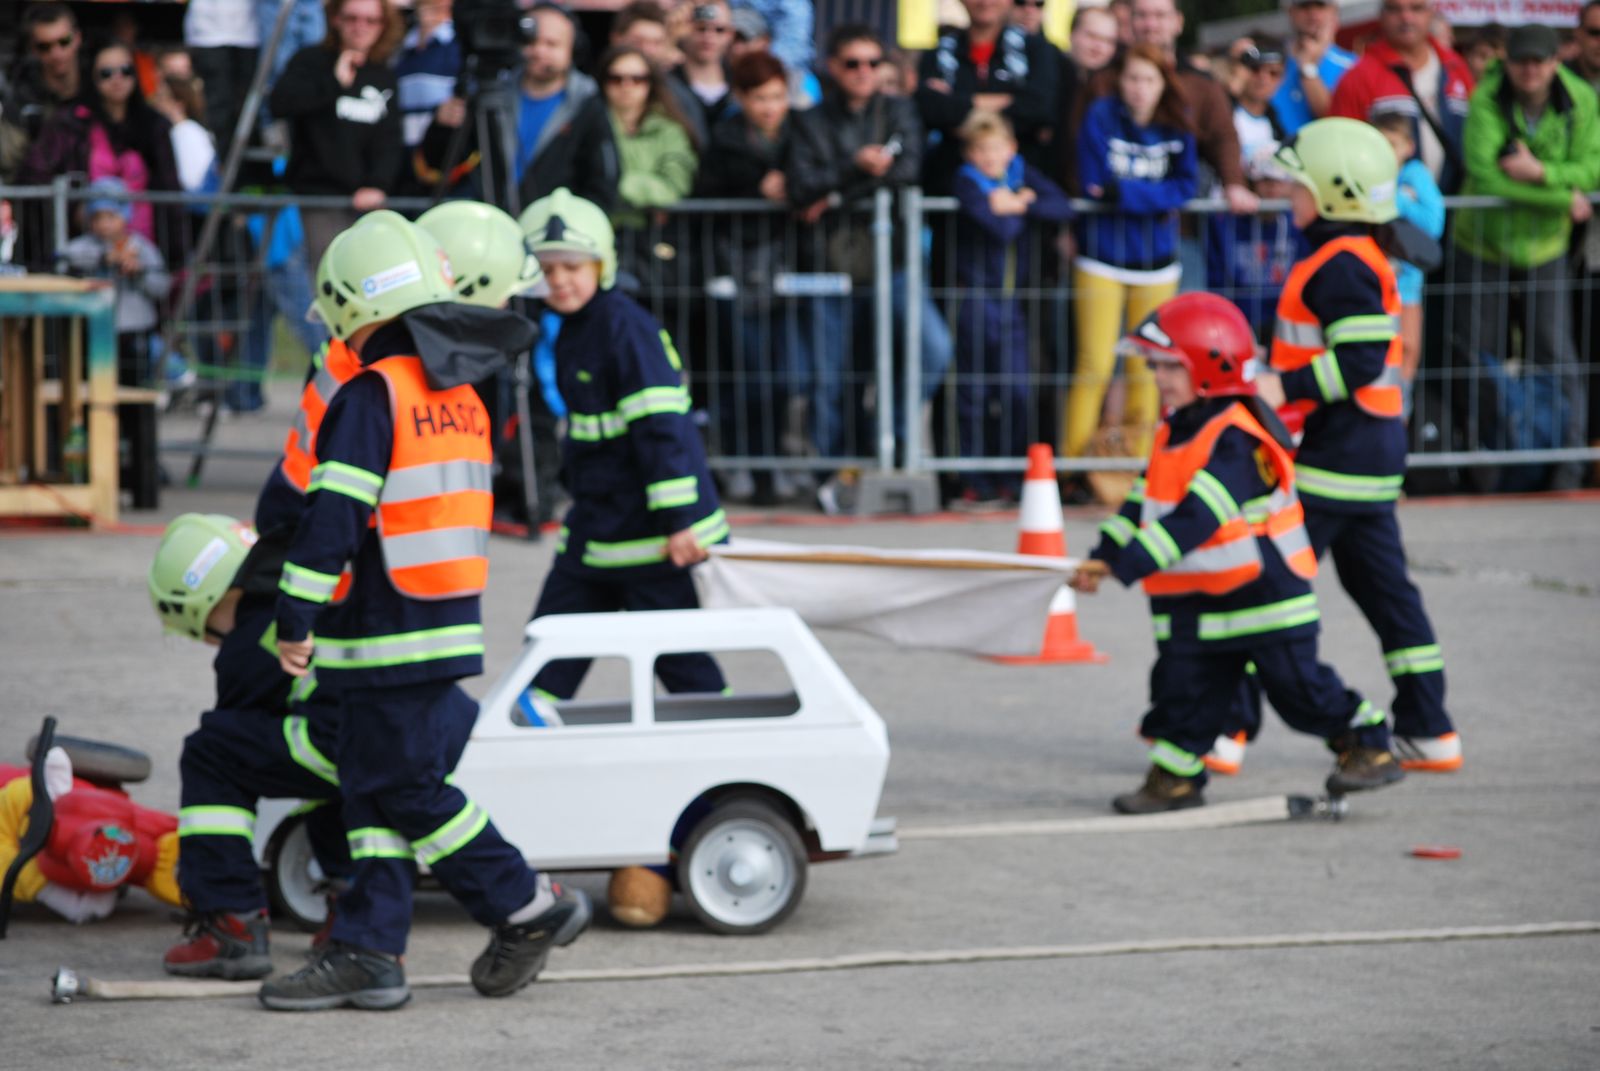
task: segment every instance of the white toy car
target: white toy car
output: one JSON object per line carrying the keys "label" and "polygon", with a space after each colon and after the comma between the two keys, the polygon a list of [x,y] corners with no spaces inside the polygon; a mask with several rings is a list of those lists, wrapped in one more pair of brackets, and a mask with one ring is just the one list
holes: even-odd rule
{"label": "white toy car", "polygon": [[[808,863],[895,851],[894,821],[875,817],[890,755],[885,725],[795,613],[784,608],[561,615],[531,621],[520,657],[483,700],[477,723],[455,772],[456,783],[488,812],[500,831],[540,869],[573,870],[671,864],[693,913],[714,931],[733,934],[763,933],[790,915],[804,894]],[[275,905],[301,925],[315,928],[326,915],[315,863],[294,801],[262,801],[255,843]],[[657,695],[652,671],[657,656],[688,651],[710,651],[726,668],[760,663],[762,685],[786,675],[788,687],[751,693]],[[552,660],[578,657],[602,660],[622,684],[619,699],[578,699],[551,705],[528,692],[537,671]]]}

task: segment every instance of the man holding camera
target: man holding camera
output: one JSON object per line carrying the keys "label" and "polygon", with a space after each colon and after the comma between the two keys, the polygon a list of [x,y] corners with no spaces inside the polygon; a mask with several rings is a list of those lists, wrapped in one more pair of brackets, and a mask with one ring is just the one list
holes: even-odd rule
{"label": "man holding camera", "polygon": [[[617,151],[596,81],[574,67],[581,32],[573,14],[553,3],[540,3],[519,20],[522,65],[515,100],[515,142],[509,162],[500,146],[479,147],[473,106],[459,94],[441,104],[422,143],[419,177],[432,186],[444,177],[448,189],[467,180],[480,165],[491,169],[489,176],[476,175],[480,197],[515,187],[524,206],[562,187],[609,210],[615,201],[619,168]],[[470,53],[470,40],[463,51]]]}

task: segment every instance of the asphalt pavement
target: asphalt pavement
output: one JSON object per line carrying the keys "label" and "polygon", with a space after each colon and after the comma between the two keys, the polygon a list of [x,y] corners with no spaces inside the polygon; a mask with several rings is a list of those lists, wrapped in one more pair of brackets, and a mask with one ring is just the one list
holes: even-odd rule
{"label": "asphalt pavement", "polygon": [[[135,890],[108,921],[73,928],[32,904],[18,907],[0,953],[5,1066],[242,1067],[575,1067],[1594,1068],[1600,1065],[1600,661],[1600,499],[1408,502],[1400,513],[1416,575],[1446,652],[1451,711],[1465,738],[1466,768],[1454,776],[1422,775],[1354,803],[1345,822],[1282,822],[1187,832],[1073,833],[906,840],[892,858],[815,866],[803,904],[777,931],[751,939],[712,936],[681,906],[655,931],[625,931],[602,917],[581,941],[551,958],[551,979],[503,1001],[484,1000],[463,985],[423,989],[398,1013],[268,1014],[249,997],[50,1005],[47,984],[59,965],[102,979],[161,980],[160,955],[180,930],[171,910]],[[906,830],[1098,816],[1141,779],[1146,762],[1135,733],[1153,648],[1144,597],[1108,589],[1079,603],[1081,632],[1111,658],[1107,665],[1011,667],[826,631],[821,640],[888,724],[893,757],[880,811]],[[211,693],[210,651],[160,634],[143,583],[162,523],[185,510],[248,514],[266,461],[215,459],[198,489],[169,489],[158,512],[125,514],[122,532],[0,530],[0,761],[15,761],[43,715],[57,716],[64,732],[135,746],[151,754],[155,774],[131,792],[144,805],[176,810],[178,751]],[[830,524],[742,513],[734,534],[812,542],[1012,550],[1015,516]],[[1329,764],[1322,746],[1270,717],[1239,778],[1213,780],[1216,803],[1319,790]],[[551,543],[495,538],[486,607],[491,677],[508,666],[552,551]],[[1391,694],[1376,641],[1330,571],[1317,584],[1324,612],[1323,656],[1363,693],[1386,704]],[[485,936],[443,893],[421,894],[406,967],[414,976],[463,974]],[[624,981],[561,980],[572,973],[652,966],[775,963],[867,953],[910,962],[862,969]],[[223,426],[224,445],[270,445],[282,430],[271,418]],[[309,938],[280,925],[273,943],[279,969],[295,967]],[[1102,510],[1068,511],[1070,550],[1087,550]],[[1590,922],[1590,928],[1553,936],[1513,936],[1519,926]],[[1460,859],[1417,859],[1414,846],[1458,846]],[[986,952],[982,962],[917,962],[933,953]],[[603,900],[603,875],[570,877]]]}

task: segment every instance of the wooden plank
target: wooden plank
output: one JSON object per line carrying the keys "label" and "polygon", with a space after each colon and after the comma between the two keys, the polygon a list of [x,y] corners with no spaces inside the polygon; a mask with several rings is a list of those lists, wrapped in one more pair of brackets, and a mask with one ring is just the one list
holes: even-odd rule
{"label": "wooden plank", "polygon": [[[119,427],[115,396],[117,387],[114,320],[107,309],[106,313],[73,320],[77,340],[85,337],[80,325],[87,319],[89,419],[89,480],[92,490],[96,523],[114,524],[118,521],[120,468],[119,461]],[[83,357],[81,349],[75,348],[78,358]]]}
{"label": "wooden plank", "polygon": [[[33,479],[39,479],[48,469],[48,456],[46,448],[46,431],[45,408],[36,395],[32,404],[33,418],[31,452],[29,467]],[[32,321],[31,374],[31,384],[37,384],[44,379],[44,321],[42,316],[34,316]]]}
{"label": "wooden plank", "polygon": [[60,293],[71,294],[91,292],[105,285],[98,281],[65,276],[33,274],[18,276],[0,276],[0,293]]}
{"label": "wooden plank", "polygon": [[62,516],[85,515],[94,512],[94,489],[88,485],[56,484],[52,485],[31,484],[13,487],[0,487],[0,516]]}

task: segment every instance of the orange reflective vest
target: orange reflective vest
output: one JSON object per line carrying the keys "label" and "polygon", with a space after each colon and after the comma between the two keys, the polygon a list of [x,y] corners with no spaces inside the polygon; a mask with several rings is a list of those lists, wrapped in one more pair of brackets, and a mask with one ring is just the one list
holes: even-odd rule
{"label": "orange reflective vest", "polygon": [[[1305,398],[1291,401],[1286,408],[1305,416],[1322,404],[1351,400],[1368,414],[1381,418],[1399,418],[1402,413],[1401,366],[1402,344],[1399,334],[1401,306],[1393,267],[1371,236],[1346,235],[1327,242],[1308,257],[1294,265],[1281,292],[1271,353],[1271,366],[1282,373],[1311,365],[1323,398],[1319,401]],[[1324,326],[1303,302],[1303,289],[1309,279],[1331,258],[1343,252],[1354,254],[1378,275],[1382,287],[1383,313],[1350,317]],[[1374,381],[1350,391],[1344,383],[1334,352],[1341,343],[1384,341],[1388,343],[1384,369]]]}
{"label": "orange reflective vest", "polygon": [[[1192,439],[1169,449],[1170,425],[1164,422],[1159,426],[1146,478],[1139,541],[1156,532],[1155,545],[1172,542],[1158,523],[1192,491],[1218,515],[1219,527],[1206,541],[1169,566],[1143,579],[1144,590],[1151,595],[1226,594],[1258,578],[1263,570],[1257,538],[1269,538],[1292,572],[1306,580],[1316,576],[1317,560],[1304,527],[1303,511],[1294,487],[1293,463],[1287,451],[1267,432],[1243,404],[1234,404],[1205,424]],[[1238,428],[1257,440],[1270,462],[1277,482],[1267,496],[1239,504],[1205,468],[1221,435],[1229,428]]]}
{"label": "orange reflective vest", "polygon": [[[464,384],[441,391],[429,387],[420,357],[398,356],[379,360],[366,369],[380,375],[388,386],[394,427],[394,445],[370,523],[378,530],[386,571],[393,586],[404,595],[423,600],[440,600],[480,594],[486,585],[488,566],[487,552],[492,513],[492,450],[487,412],[473,387]],[[347,570],[340,578],[332,600],[343,601],[353,578]]]}
{"label": "orange reflective vest", "polygon": [[362,370],[359,358],[340,340],[331,338],[321,352],[313,357],[317,369],[303,390],[295,418],[286,438],[280,467],[288,482],[303,493],[307,490],[316,461],[314,450],[316,435],[331,399],[342,385]]}

